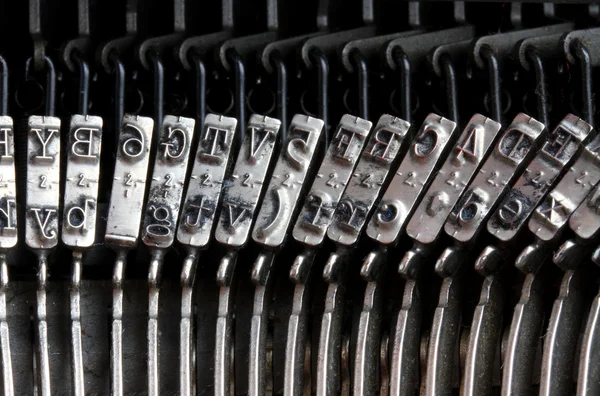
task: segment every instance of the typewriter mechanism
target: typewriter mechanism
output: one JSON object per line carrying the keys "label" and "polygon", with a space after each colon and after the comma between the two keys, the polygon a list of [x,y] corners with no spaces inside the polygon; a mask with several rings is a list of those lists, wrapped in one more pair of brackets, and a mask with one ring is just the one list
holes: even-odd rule
{"label": "typewriter mechanism", "polygon": [[5,0],[0,2],[0,299],[0,395],[23,395],[406,396],[599,396],[600,387],[600,136],[596,128],[600,62],[600,4],[582,1],[538,2],[337,0],[194,1],[190,0]]}

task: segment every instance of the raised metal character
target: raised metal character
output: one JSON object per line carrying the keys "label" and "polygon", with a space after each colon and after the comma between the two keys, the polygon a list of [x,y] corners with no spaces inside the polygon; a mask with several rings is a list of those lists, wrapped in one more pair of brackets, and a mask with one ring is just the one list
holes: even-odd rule
{"label": "raised metal character", "polygon": [[150,152],[154,122],[151,118],[134,115],[124,115],[118,141],[115,165],[105,238],[105,243],[117,253],[113,277],[113,296],[111,338],[111,391],[114,396],[123,396],[123,369],[122,365],[123,345],[122,339],[123,301],[123,283],[128,251],[136,247],[138,239],[146,189],[146,182],[149,164]]}
{"label": "raised metal character", "polygon": [[324,127],[322,120],[297,113],[293,118],[265,194],[252,234],[253,240],[263,247],[254,264],[251,275],[255,288],[253,315],[250,332],[249,382],[248,395],[258,396],[265,394],[268,378],[273,373],[267,373],[268,324],[273,285],[273,265],[279,249],[283,246],[297,207],[306,189],[306,179]]}
{"label": "raised metal character", "polygon": [[191,174],[187,182],[187,193],[181,211],[177,233],[177,240],[187,251],[187,255],[184,261],[181,275],[182,291],[182,296],[180,330],[180,392],[182,396],[192,396],[193,380],[195,374],[193,364],[193,350],[195,346],[193,334],[194,290],[194,284],[196,269],[201,250],[206,249],[210,242],[214,227],[214,220],[218,212],[220,200],[220,196],[226,175],[226,171],[229,167],[233,143],[237,124],[237,119],[213,114],[206,114],[196,154],[193,160],[193,166]]}
{"label": "raised metal character", "polygon": [[62,239],[63,243],[73,251],[72,272],[72,285],[70,293],[71,313],[71,345],[75,395],[79,396],[85,394],[85,384],[83,362],[83,348],[81,336],[80,283],[84,251],[95,243],[96,230],[98,189],[103,122],[101,117],[84,115],[73,115],[70,122],[67,150],[67,166],[63,200]]}
{"label": "raised metal character", "polygon": [[149,266],[148,283],[149,290],[147,339],[148,343],[148,393],[152,396],[158,396],[160,392],[158,358],[158,322],[159,298],[162,268],[165,255],[175,240],[175,235],[186,179],[191,142],[193,141],[195,120],[190,118],[171,116],[164,116],[160,130],[151,181],[142,221],[142,241],[150,251],[151,259]]}
{"label": "raised metal character", "polygon": [[237,260],[237,250],[246,244],[252,225],[256,208],[263,194],[265,178],[270,165],[273,152],[281,124],[279,120],[259,115],[252,115],[248,123],[246,136],[240,148],[235,166],[230,178],[225,181],[223,188],[223,198],[220,216],[215,233],[215,239],[229,249],[220,261],[217,273],[217,282],[220,288],[218,315],[216,329],[215,352],[215,395],[228,396],[235,390],[231,374],[233,359],[233,347],[235,283],[235,268]]}

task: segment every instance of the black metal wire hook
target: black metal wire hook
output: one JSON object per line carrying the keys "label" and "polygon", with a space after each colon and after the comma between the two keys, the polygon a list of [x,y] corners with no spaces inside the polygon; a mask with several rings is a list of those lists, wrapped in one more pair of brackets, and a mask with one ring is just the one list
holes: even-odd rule
{"label": "black metal wire hook", "polygon": [[124,116],[125,96],[125,68],[116,51],[113,51],[109,57],[109,61],[113,64],[112,72],[115,76],[114,95],[114,111],[115,133],[120,129],[122,120]]}
{"label": "black metal wire hook", "polygon": [[206,70],[204,62],[199,54],[194,52],[190,57],[191,59],[191,63],[194,67],[196,79],[196,116],[200,125],[203,125],[206,114]]}
{"label": "black metal wire hook", "polygon": [[281,141],[285,141],[287,133],[287,106],[288,88],[287,69],[284,61],[279,51],[273,51],[270,55],[270,61],[277,76],[277,109],[278,117],[281,122],[280,134],[281,136]]}
{"label": "black metal wire hook", "polygon": [[153,89],[154,93],[154,107],[155,131],[159,131],[162,123],[164,110],[164,66],[158,54],[154,52],[149,52],[148,56],[152,66],[154,83]]}
{"label": "black metal wire hook", "polygon": [[460,125],[459,121],[458,100],[457,85],[455,68],[450,56],[447,54],[440,55],[440,63],[446,86],[447,111],[450,119],[451,119]]}
{"label": "black metal wire hook", "polygon": [[78,65],[79,71],[78,99],[78,113],[84,116],[88,114],[89,100],[90,76],[90,71],[88,63],[78,51],[74,51],[72,55],[74,62]]}
{"label": "black metal wire hook", "polygon": [[496,121],[501,122],[502,114],[500,79],[499,63],[496,55],[493,49],[488,45],[481,46],[481,57],[487,64],[489,80],[491,101],[491,112],[492,118]]}
{"label": "black metal wire hook", "polygon": [[575,40],[572,44],[572,50],[580,63],[582,78],[583,116],[590,125],[594,126],[594,115],[593,94],[592,67],[590,53],[583,43],[579,40]]}
{"label": "black metal wire hook", "polygon": [[0,115],[4,116],[8,114],[8,94],[9,74],[9,70],[6,62],[3,56],[0,55]]}
{"label": "black metal wire hook", "polygon": [[548,96],[546,81],[546,75],[542,58],[534,47],[528,47],[526,50],[525,55],[527,59],[533,67],[536,76],[537,84],[535,92],[537,97],[537,104],[538,116],[541,122],[545,125],[549,125]]}
{"label": "black metal wire hook", "polygon": [[[45,102],[45,115],[50,116],[54,116],[55,112],[56,84],[56,76],[55,67],[52,61],[48,56],[44,56],[44,59],[46,71]],[[25,67],[25,74],[27,80],[31,79],[31,67],[33,56],[27,59]]]}
{"label": "black metal wire hook", "polygon": [[368,100],[368,65],[366,60],[359,51],[355,49],[350,53],[350,60],[353,64],[354,69],[357,71],[358,81],[358,92],[359,108],[358,112],[360,117],[364,119],[369,119],[369,113],[368,109],[369,105]]}
{"label": "black metal wire hook", "polygon": [[329,67],[326,56],[317,48],[313,48],[309,54],[311,60],[317,68],[318,76],[318,96],[319,116],[324,122],[324,127],[326,148],[328,147],[330,140],[328,125],[329,99],[328,101],[329,83]]}
{"label": "black metal wire hook", "polygon": [[238,147],[241,147],[246,130],[245,103],[246,105],[246,87],[245,89],[246,77],[244,62],[240,54],[235,49],[231,48],[226,51],[226,57],[229,62],[233,64],[235,76],[236,100],[235,99],[236,115],[238,119],[238,126],[239,130],[238,137]]}
{"label": "black metal wire hook", "polygon": [[411,119],[411,68],[410,62],[408,57],[400,47],[395,47],[392,52],[393,61],[400,72],[401,81],[400,86],[401,118],[410,123]]}

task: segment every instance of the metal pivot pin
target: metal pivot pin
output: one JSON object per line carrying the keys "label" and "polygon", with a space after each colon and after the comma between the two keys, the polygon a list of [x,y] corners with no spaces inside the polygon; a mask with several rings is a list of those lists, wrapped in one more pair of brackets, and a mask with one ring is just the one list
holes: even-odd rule
{"label": "metal pivot pin", "polygon": [[237,123],[235,118],[221,116],[209,113],[205,118],[196,154],[193,158],[193,167],[188,182],[186,196],[182,207],[177,234],[177,240],[188,252],[184,261],[181,275],[182,297],[180,331],[180,392],[182,396],[190,396],[194,393],[193,388],[194,367],[192,366],[193,346],[193,315],[194,303],[193,296],[195,275],[199,257],[200,251],[208,247],[213,231],[214,221],[219,209],[220,196],[230,161]]}
{"label": "metal pivot pin", "polygon": [[336,129],[332,144],[330,144],[313,181],[292,231],[293,238],[299,243],[305,246],[304,252],[297,256],[290,272],[290,279],[295,283],[293,312],[289,319],[285,366],[284,391],[285,396],[299,396],[312,387],[306,376],[310,371],[306,353],[309,342],[306,326],[310,300],[310,289],[318,274],[314,270],[316,249],[323,243],[335,209],[344,191],[362,151],[369,129],[356,122],[356,117],[344,115]]}
{"label": "metal pivot pin", "polygon": [[[54,116],[55,82],[55,70],[52,61],[46,57],[45,66],[47,75],[46,86],[46,116],[30,116],[28,121],[27,150],[28,156],[27,165],[26,212],[25,234],[27,246],[35,252],[38,257],[36,324],[36,333],[37,385],[40,395],[51,396],[51,391],[47,327],[47,300],[46,289],[47,285],[48,257],[50,253],[58,244],[60,167],[60,119]],[[27,60],[26,69],[28,75],[32,59]]]}
{"label": "metal pivot pin", "polygon": [[270,311],[274,273],[273,264],[279,249],[284,245],[286,236],[302,194],[310,166],[313,161],[324,125],[324,121],[309,116],[298,114],[293,117],[279,157],[274,169],[252,232],[253,241],[262,246],[262,251],[258,256],[253,266],[251,275],[255,288],[253,312],[250,332],[249,395],[258,396],[265,394],[269,383],[272,383],[272,373],[267,372],[268,319]]}
{"label": "metal pivot pin", "polygon": [[252,115],[247,125],[247,131],[243,140],[234,169],[229,179],[224,182],[222,207],[214,238],[229,250],[221,259],[217,272],[217,282],[220,288],[218,316],[216,329],[215,352],[215,369],[214,376],[215,396],[229,396],[234,392],[232,371],[233,365],[233,348],[235,283],[235,267],[237,259],[237,251],[246,244],[253,222],[255,212],[263,193],[266,175],[270,165],[275,144],[280,127],[280,121],[266,116]]}
{"label": "metal pivot pin", "polygon": [[17,208],[14,139],[13,119],[7,115],[8,69],[4,58],[0,55],[0,173],[2,181],[0,192],[0,344],[3,384],[3,391],[6,396],[14,396],[14,389],[9,324],[8,326],[7,294],[9,286],[9,274],[7,260],[7,253],[18,243],[17,216]]}
{"label": "metal pivot pin", "polygon": [[85,250],[92,246],[95,240],[96,222],[98,207],[98,188],[103,121],[101,117],[87,115],[89,83],[89,69],[86,61],[78,55],[74,55],[75,61],[79,66],[80,74],[80,89],[79,114],[71,116],[68,139],[66,180],[63,201],[62,242],[73,251],[71,288],[70,295],[72,369],[74,394],[78,396],[85,396],[85,384],[83,364],[83,348],[81,334],[80,288],[83,257]]}
{"label": "metal pivot pin", "polygon": [[136,247],[138,239],[146,188],[146,182],[150,157],[150,149],[154,122],[151,118],[131,115],[125,115],[122,122],[118,141],[113,182],[110,201],[105,239],[105,243],[117,253],[112,282],[113,286],[112,321],[111,334],[111,390],[113,395],[122,396],[124,391],[122,359],[123,355],[123,342],[122,338],[123,326],[123,303],[124,297],[123,288],[124,274],[127,261],[127,252]]}
{"label": "metal pivot pin", "polygon": [[147,339],[148,345],[148,389],[149,395],[156,396],[160,394],[158,359],[159,349],[158,331],[159,301],[162,268],[167,251],[173,245],[180,209],[181,201],[186,180],[190,147],[193,140],[195,119],[167,115],[163,119],[158,138],[158,144],[151,179],[149,191],[142,220],[141,239],[149,250],[151,258],[148,273],[148,286],[149,290]]}

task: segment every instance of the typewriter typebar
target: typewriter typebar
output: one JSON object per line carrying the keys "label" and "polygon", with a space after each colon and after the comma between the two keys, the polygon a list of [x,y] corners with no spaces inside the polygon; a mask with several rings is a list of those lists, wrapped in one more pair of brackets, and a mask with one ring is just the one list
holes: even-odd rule
{"label": "typewriter typebar", "polygon": [[57,395],[438,396],[598,396],[600,392],[600,137],[597,129],[600,61],[600,5],[590,0],[550,1],[285,1],[31,0],[23,2],[0,0],[0,20],[6,34],[0,36],[0,395]]}

